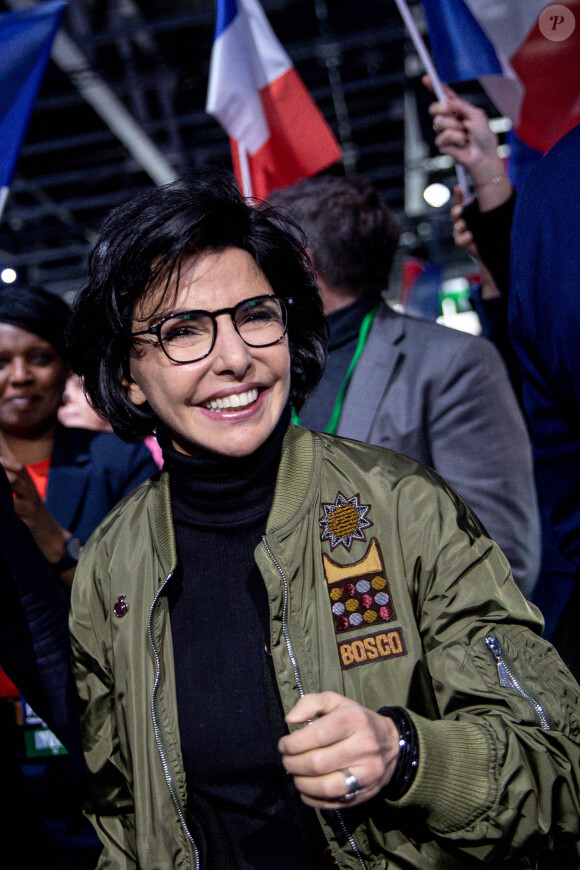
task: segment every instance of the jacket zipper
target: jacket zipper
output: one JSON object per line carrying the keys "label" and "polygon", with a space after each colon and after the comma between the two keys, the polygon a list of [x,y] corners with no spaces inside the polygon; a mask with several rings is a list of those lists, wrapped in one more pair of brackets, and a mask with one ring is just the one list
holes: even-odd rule
{"label": "jacket zipper", "polygon": [[[293,648],[288,627],[288,616],[289,584],[283,569],[271,550],[265,535],[262,539],[265,549],[270,559],[276,568],[282,579],[284,593],[283,597],[282,630],[286,647],[292,666],[296,683],[300,697],[304,697],[305,693],[296,657]],[[368,870],[367,866],[352,835],[349,831],[343,817],[342,812],[337,810],[334,813],[349,844],[361,866],[362,870]]]}
{"label": "jacket zipper", "polygon": [[188,827],[166,755],[166,751],[158,719],[157,702],[157,692],[159,687],[161,666],[159,654],[154,637],[153,628],[153,615],[159,599],[166,585],[173,575],[171,571],[162,585],[158,590],[150,609],[147,628],[148,637],[155,659],[155,680],[150,703],[156,744],[160,757],[166,782],[178,814],[179,819],[192,848],[195,865],[195,870],[200,870],[200,861],[198,849]]}
{"label": "jacket zipper", "polygon": [[494,635],[488,635],[485,639],[485,643],[491,652],[496,662],[500,684],[501,686],[510,688],[531,706],[537,720],[542,729],[547,731],[551,730],[550,722],[547,714],[544,708],[537,699],[524,688],[512,666],[506,658],[498,638]]}

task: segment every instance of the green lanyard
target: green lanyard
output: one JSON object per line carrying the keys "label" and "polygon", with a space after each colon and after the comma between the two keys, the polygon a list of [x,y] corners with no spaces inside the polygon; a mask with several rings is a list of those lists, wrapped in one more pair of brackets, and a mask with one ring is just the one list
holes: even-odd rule
{"label": "green lanyard", "polygon": [[[362,354],[374,319],[380,307],[380,303],[366,314],[361,324],[356,347],[351,361],[349,367],[337,394],[329,422],[324,431],[329,434],[334,434],[337,428],[342,412],[346,393],[351,379],[355,369]],[[300,421],[300,416],[292,409],[292,421],[295,425],[299,425]]]}

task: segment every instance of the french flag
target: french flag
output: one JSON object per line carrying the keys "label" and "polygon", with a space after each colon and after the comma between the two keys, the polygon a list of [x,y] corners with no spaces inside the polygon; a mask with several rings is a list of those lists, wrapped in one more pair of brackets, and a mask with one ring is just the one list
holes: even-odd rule
{"label": "french flag", "polygon": [[546,0],[422,0],[429,30],[431,47],[436,67],[442,80],[448,83],[478,79],[500,111],[513,121],[516,134],[525,147],[544,154],[569,130],[580,122],[580,0],[566,0],[564,5],[551,3]]}
{"label": "french flag", "polygon": [[206,111],[216,118],[229,135],[234,170],[243,193],[261,199],[266,198],[271,191],[288,186],[302,178],[313,175],[342,158],[342,152],[326,121],[305,87],[286,52],[278,41],[259,3],[255,0],[217,0],[217,16],[215,38],[211,58]]}

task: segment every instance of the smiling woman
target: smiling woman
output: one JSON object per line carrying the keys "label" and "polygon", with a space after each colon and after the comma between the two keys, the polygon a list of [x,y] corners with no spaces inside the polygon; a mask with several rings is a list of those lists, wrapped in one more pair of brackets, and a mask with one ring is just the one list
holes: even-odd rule
{"label": "smiling woman", "polygon": [[[57,417],[69,371],[66,354],[65,336],[71,312],[64,300],[40,287],[11,286],[0,290],[0,459],[12,486],[17,513],[27,524],[44,555],[67,584],[71,583],[82,544],[114,503],[131,488],[156,470],[145,451],[123,446],[114,435],[97,436],[79,429],[73,434],[59,424]],[[112,464],[105,457],[112,448],[119,473],[115,476]]]}
{"label": "smiling woman", "polygon": [[185,260],[180,271],[179,287],[169,287],[175,311],[158,320],[164,288],[152,293],[146,304],[136,305],[133,327],[152,319],[146,315],[150,309],[157,325],[132,332],[134,337],[153,332],[157,339],[135,343],[131,352],[127,396],[136,405],[148,404],[171,434],[174,446],[189,454],[199,448],[230,456],[250,455],[265,442],[278,422],[288,401],[290,385],[290,358],[286,333],[286,310],[249,252],[229,246],[224,251],[207,253]]}
{"label": "smiling woman", "polygon": [[474,866],[484,860],[497,866],[579,834],[580,804],[575,774],[580,756],[580,689],[539,633],[542,619],[514,585],[507,561],[463,502],[435,473],[402,455],[292,426],[290,420],[322,373],[327,332],[319,297],[296,226],[266,205],[242,199],[231,177],[210,169],[194,178],[150,191],[109,215],[91,257],[88,283],[77,298],[71,333],[71,358],[97,410],[126,438],[155,432],[163,448],[164,471],[113,510],[84,549],[73,587],[71,621],[73,656],[92,791],[91,814],[103,844],[102,867],[150,870],[297,870]]}

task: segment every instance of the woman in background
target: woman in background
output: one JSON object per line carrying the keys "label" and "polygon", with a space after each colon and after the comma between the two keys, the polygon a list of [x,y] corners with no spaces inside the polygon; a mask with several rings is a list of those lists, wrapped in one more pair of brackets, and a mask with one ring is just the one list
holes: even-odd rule
{"label": "woman in background", "polygon": [[28,526],[43,554],[66,583],[71,583],[82,545],[112,506],[157,469],[146,447],[124,444],[115,434],[65,428],[58,421],[58,413],[69,371],[65,347],[65,335],[71,312],[65,301],[42,287],[12,286],[0,289],[0,458],[13,489],[16,511]]}

